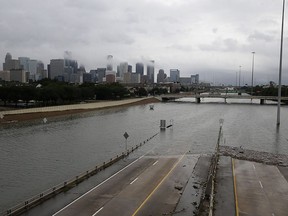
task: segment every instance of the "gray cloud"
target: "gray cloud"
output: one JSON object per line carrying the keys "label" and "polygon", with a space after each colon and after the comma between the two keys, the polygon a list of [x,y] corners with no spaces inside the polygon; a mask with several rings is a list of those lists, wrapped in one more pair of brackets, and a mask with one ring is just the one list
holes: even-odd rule
{"label": "gray cloud", "polygon": [[266,42],[276,41],[275,40],[275,39],[274,35],[262,33],[257,31],[255,31],[255,32],[248,36],[248,39],[249,41],[262,40]]}
{"label": "gray cloud", "polygon": [[[51,0],[47,1],[29,0],[0,0],[1,4],[0,13],[0,57],[3,61],[7,52],[11,52],[14,58],[25,56],[41,60],[46,64],[53,58],[63,57],[64,50],[71,50],[74,57],[88,69],[105,66],[105,55],[111,54],[117,59],[127,61],[132,65],[143,59],[154,59],[157,67],[162,68],[167,71],[171,68],[179,68],[183,76],[198,72],[205,73],[206,80],[210,80],[208,75],[216,71],[225,76],[231,71],[232,78],[239,65],[249,68],[251,63],[251,50],[256,52],[259,73],[268,74],[273,72],[268,68],[277,68],[279,55],[279,50],[281,2],[266,0],[139,0],[123,0],[119,1],[111,0]],[[285,58],[288,53],[284,49]]]}
{"label": "gray cloud", "polygon": [[224,39],[218,38],[215,40],[210,44],[200,44],[198,47],[203,51],[213,51],[228,52],[232,52],[238,49],[239,47],[238,41],[236,39],[228,38]]}

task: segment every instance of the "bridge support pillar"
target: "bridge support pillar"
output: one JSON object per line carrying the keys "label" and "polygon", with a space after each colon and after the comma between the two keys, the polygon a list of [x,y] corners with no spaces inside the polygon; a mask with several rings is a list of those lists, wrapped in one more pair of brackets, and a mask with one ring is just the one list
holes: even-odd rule
{"label": "bridge support pillar", "polygon": [[265,99],[260,99],[260,103],[261,105],[265,104]]}
{"label": "bridge support pillar", "polygon": [[201,100],[200,98],[196,98],[196,103],[200,104]]}

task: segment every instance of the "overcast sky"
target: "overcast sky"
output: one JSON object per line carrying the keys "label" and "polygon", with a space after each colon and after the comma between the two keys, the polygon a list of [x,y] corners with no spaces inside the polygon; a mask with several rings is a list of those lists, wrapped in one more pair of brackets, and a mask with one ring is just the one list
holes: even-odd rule
{"label": "overcast sky", "polygon": [[[3,63],[6,53],[10,52],[13,58],[24,56],[43,61],[46,65],[54,58],[63,58],[65,50],[72,51],[72,57],[85,66],[86,70],[94,69],[98,67],[106,67],[106,56],[110,54],[114,56],[114,69],[119,61],[126,61],[133,66],[135,72],[135,62],[155,60],[155,75],[161,67],[169,75],[170,68],[179,68],[181,77],[199,73],[201,81],[230,84],[234,84],[241,65],[241,81],[250,85],[251,83],[252,51],[255,51],[255,83],[266,83],[272,80],[278,83],[282,0],[47,0],[0,0],[0,62]],[[287,19],[284,34],[283,84],[288,84],[288,54],[287,43],[288,23]]]}

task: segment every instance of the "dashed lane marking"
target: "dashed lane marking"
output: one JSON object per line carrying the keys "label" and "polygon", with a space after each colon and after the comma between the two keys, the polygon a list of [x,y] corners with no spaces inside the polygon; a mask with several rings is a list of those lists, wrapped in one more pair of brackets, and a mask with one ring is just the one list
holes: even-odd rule
{"label": "dashed lane marking", "polygon": [[158,162],[158,160],[154,162],[153,165],[153,166],[157,164]]}
{"label": "dashed lane marking", "polygon": [[104,207],[102,207],[91,216],[93,216],[97,215],[101,210],[103,210]]}
{"label": "dashed lane marking", "polygon": [[138,180],[138,177],[131,182],[130,181],[130,185],[131,185]]}

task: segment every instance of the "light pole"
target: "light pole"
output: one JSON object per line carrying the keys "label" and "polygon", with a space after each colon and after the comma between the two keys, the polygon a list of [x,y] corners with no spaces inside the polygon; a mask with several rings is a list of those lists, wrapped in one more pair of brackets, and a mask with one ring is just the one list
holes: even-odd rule
{"label": "light pole", "polygon": [[239,89],[240,91],[241,83],[241,66],[239,66]]}
{"label": "light pole", "polygon": [[252,72],[251,87],[251,100],[252,102],[253,88],[253,82],[254,78],[253,80],[254,76],[253,78],[254,74],[254,57],[255,53],[253,50],[252,55]]}
{"label": "light pole", "polygon": [[235,89],[237,89],[238,81],[238,72],[236,72],[236,78]]}
{"label": "light pole", "polygon": [[279,71],[279,75],[278,92],[278,98],[277,115],[277,124],[279,127],[280,123],[280,114],[281,98],[281,84],[282,68],[282,60],[283,44],[283,38],[284,22],[285,5],[285,0],[283,0],[282,18],[281,32],[281,36],[280,51],[280,56]]}

